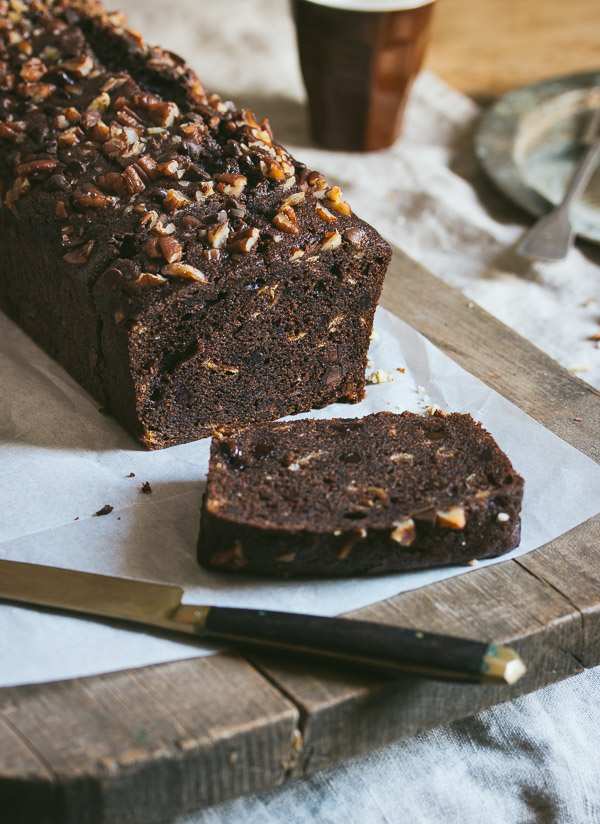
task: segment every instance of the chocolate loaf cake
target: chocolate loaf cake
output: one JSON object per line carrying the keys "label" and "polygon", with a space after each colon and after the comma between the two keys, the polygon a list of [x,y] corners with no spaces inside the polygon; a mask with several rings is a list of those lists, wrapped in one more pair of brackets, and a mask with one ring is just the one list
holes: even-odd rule
{"label": "chocolate loaf cake", "polygon": [[269,123],[206,92],[195,74],[177,55],[150,46],[126,26],[122,14],[107,14],[95,0],[0,0],[0,179],[4,208],[0,209],[0,306],[58,361],[145,446],[159,448],[204,437],[218,426],[271,419],[341,400],[356,401],[363,397],[366,354],[373,316],[392,251],[376,231],[353,215],[339,188],[295,159],[274,140]]}
{"label": "chocolate loaf cake", "polygon": [[523,481],[489,433],[468,415],[439,413],[426,417],[406,412],[400,415],[383,412],[360,419],[304,420],[266,424],[221,434],[213,439],[206,492],[203,502],[197,559],[212,571],[240,571],[274,575],[320,574],[338,576],[425,568],[501,555],[519,544]]}

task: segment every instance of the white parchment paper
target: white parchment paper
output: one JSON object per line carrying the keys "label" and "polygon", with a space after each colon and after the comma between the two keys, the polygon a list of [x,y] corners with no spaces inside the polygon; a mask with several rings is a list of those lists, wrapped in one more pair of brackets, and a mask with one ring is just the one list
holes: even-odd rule
{"label": "white parchment paper", "polygon": [[[0,438],[1,448],[0,499],[0,557],[183,586],[187,603],[245,606],[329,615],[336,615],[472,569],[467,565],[363,579],[270,581],[248,576],[224,576],[204,571],[194,560],[200,505],[208,459],[208,439],[156,452],[144,452],[113,420],[100,414],[95,403],[67,374],[0,313]],[[338,404],[312,413],[315,417],[356,417],[380,410],[424,412],[426,405],[437,404],[445,411],[469,412],[491,432],[525,480],[521,546],[506,557],[514,557],[545,543],[600,511],[600,467],[462,369],[396,317],[381,308],[377,311],[370,372],[377,368],[391,372],[394,381],[368,386],[366,399],[359,405]],[[4,604],[0,606],[0,686],[64,679],[202,655],[212,652],[194,643],[181,642],[87,620]],[[108,516],[93,516],[106,503],[115,508]],[[151,484],[152,494],[140,492],[145,481]]]}

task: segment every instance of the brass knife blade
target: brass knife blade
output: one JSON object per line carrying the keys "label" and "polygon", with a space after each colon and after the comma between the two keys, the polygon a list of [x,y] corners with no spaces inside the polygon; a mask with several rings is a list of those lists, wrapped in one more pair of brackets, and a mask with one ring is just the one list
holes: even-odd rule
{"label": "brass knife blade", "polygon": [[177,613],[182,610],[181,603],[183,591],[180,587],[133,580],[14,561],[0,560],[0,598],[25,604],[31,604],[145,624],[170,629],[187,630],[174,620]]}

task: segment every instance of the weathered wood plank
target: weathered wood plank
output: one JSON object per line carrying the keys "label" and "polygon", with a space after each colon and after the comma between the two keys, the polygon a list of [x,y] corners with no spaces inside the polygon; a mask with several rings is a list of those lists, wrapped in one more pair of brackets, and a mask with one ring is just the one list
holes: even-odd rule
{"label": "weathered wood plank", "polygon": [[[69,681],[0,691],[0,719],[4,717],[45,764],[51,764],[59,798],[48,824],[122,824],[141,821],[153,824],[187,810],[207,806],[230,797],[256,792],[282,782],[296,744],[297,711],[271,684],[235,653],[225,653],[212,657]],[[22,785],[13,789],[12,804],[20,808],[34,790],[24,769]],[[11,775],[11,759],[0,750],[0,776]]]}
{"label": "weathered wood plank", "polygon": [[6,721],[0,717],[0,820],[12,824],[50,824],[52,817],[56,815],[55,779],[52,772],[38,755],[26,744]]}
{"label": "weathered wood plank", "polygon": [[482,709],[581,671],[580,660],[582,639],[581,616],[568,600],[513,562],[509,561],[419,589],[352,613],[348,617],[369,620],[509,644],[518,650],[528,665],[528,674],[513,687],[449,684],[404,678],[396,681],[346,674],[331,666],[314,666],[279,658],[261,656],[255,661],[300,708],[303,720],[303,750],[295,774],[307,774],[340,760],[477,712]]}
{"label": "weathered wood plank", "polygon": [[546,582],[568,599],[571,604],[581,612],[583,623],[583,638],[581,661],[584,666],[589,667],[600,664],[600,516],[596,516],[547,545],[518,559],[518,563],[542,581]]}

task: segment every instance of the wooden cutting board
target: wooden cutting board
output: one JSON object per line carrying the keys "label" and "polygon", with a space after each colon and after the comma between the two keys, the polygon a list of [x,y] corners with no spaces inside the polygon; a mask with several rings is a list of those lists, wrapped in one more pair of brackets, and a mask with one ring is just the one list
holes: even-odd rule
{"label": "wooden cutting board", "polygon": [[[289,658],[262,656],[247,660],[235,652],[61,682],[0,690],[0,821],[15,824],[164,824],[179,814],[242,795],[255,793],[423,730],[467,716],[600,663],[600,515],[530,554],[418,589],[352,613],[353,617],[494,641],[516,647],[528,664],[528,674],[512,688],[448,684],[407,679],[396,680],[337,673],[334,667],[316,663],[308,669]],[[600,462],[600,393],[557,365],[551,359],[397,250],[386,280],[382,304],[413,326],[455,361],[575,447]]]}

